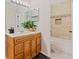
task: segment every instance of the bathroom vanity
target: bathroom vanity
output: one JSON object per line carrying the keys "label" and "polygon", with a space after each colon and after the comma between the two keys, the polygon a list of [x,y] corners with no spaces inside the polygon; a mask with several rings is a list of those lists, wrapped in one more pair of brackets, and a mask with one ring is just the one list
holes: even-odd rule
{"label": "bathroom vanity", "polygon": [[6,55],[7,59],[31,59],[40,53],[41,49],[41,32],[27,32],[29,33],[15,34],[6,34]]}

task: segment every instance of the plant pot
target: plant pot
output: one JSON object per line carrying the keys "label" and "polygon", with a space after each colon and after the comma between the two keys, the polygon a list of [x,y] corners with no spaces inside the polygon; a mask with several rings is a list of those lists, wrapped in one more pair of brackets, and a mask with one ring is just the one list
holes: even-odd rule
{"label": "plant pot", "polygon": [[28,31],[32,31],[31,32],[35,30],[33,28],[29,28]]}

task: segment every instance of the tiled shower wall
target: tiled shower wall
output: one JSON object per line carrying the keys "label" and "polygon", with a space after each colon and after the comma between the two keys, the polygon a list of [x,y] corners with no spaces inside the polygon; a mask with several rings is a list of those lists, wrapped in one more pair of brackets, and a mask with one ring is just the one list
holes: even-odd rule
{"label": "tiled shower wall", "polygon": [[68,1],[61,3],[53,5],[52,4],[51,10],[51,14],[52,12],[51,17],[51,36],[63,38],[70,39],[72,38],[72,16],[71,12],[72,14],[71,9],[72,9],[71,4],[72,2],[70,0]]}

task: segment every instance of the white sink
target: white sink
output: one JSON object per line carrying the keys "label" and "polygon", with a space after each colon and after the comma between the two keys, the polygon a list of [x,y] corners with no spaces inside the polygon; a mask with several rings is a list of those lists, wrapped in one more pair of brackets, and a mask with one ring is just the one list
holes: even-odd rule
{"label": "white sink", "polygon": [[31,32],[27,31],[25,32],[16,32],[11,34],[7,33],[5,34],[13,37],[19,36],[26,35],[27,35],[35,33],[39,33],[37,31]]}

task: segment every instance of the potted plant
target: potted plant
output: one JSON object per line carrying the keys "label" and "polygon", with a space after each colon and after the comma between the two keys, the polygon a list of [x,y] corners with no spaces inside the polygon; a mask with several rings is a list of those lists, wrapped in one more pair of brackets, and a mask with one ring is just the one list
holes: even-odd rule
{"label": "potted plant", "polygon": [[37,26],[38,25],[35,25],[34,21],[28,20],[29,21],[24,21],[22,24],[23,27],[27,29],[29,30],[27,31],[35,31]]}

